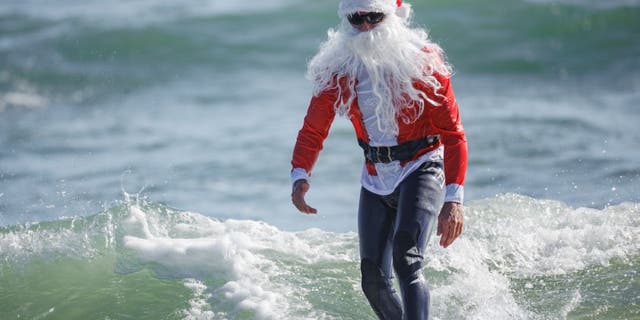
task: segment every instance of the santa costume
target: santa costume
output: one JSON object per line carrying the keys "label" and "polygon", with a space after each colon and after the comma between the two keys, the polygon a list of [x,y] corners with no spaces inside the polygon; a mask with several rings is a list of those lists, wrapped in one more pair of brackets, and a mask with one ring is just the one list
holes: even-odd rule
{"label": "santa costume", "polygon": [[[467,159],[467,144],[456,100],[450,82],[451,70],[440,47],[431,41],[423,29],[410,27],[412,12],[410,4],[397,0],[340,0],[338,12],[342,22],[338,28],[329,30],[328,39],[309,63],[307,76],[313,83],[314,91],[302,128],[299,132],[293,154],[291,177],[292,183],[301,179],[309,181],[313,167],[336,115],[347,116],[353,125],[358,145],[363,149],[364,159],[361,180],[362,186],[358,219],[363,290],[376,314],[383,319],[428,319],[429,293],[421,272],[424,251],[440,209],[444,202],[462,203]],[[348,22],[350,15],[371,13],[383,13],[385,17],[370,30],[360,31]],[[402,294],[402,302],[391,285],[392,265],[398,277]]]}

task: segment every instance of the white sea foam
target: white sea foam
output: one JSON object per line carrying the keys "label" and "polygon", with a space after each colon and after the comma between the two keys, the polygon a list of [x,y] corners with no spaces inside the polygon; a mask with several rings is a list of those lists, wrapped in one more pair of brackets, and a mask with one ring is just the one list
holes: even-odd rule
{"label": "white sea foam", "polygon": [[34,93],[18,92],[10,92],[0,96],[0,111],[4,110],[6,107],[35,108],[40,108],[45,107],[48,103],[47,99],[39,95]]}
{"label": "white sea foam", "polygon": [[[473,204],[468,210],[465,234],[451,248],[446,250],[434,245],[429,248],[428,268],[448,273],[447,284],[432,289],[434,312],[456,318],[479,319],[527,319],[538,318],[529,309],[519,304],[511,286],[511,278],[565,274],[577,271],[593,265],[607,265],[611,259],[633,257],[640,251],[640,209],[637,204],[624,204],[602,210],[581,208],[575,209],[558,202],[537,200],[517,195],[506,195]],[[143,212],[139,207],[131,206],[129,223],[137,225],[144,238],[125,236],[125,245],[135,250],[143,260],[158,263],[170,269],[177,276],[189,276],[202,277],[210,273],[225,274],[228,281],[219,288],[209,288],[213,298],[233,302],[236,311],[251,310],[260,319],[284,318],[301,310],[312,311],[307,301],[291,301],[295,289],[273,278],[300,276],[280,266],[265,250],[271,250],[308,263],[323,261],[342,261],[358,264],[356,234],[337,234],[315,229],[294,233],[282,231],[260,222],[232,220],[221,222],[195,214],[181,213],[183,221],[169,230],[149,222],[154,216]],[[568,314],[580,304],[580,293],[576,292],[559,311]],[[195,236],[189,239],[170,237],[170,233]],[[329,317],[319,313],[316,318]]]}
{"label": "white sea foam", "polygon": [[77,228],[81,230],[74,229],[74,221],[77,219],[70,219],[70,227],[60,227],[42,226],[38,224],[21,226],[10,230],[4,230],[0,229],[0,239],[0,261],[12,263],[21,263],[26,262],[35,257],[60,256],[67,256],[89,258],[93,256],[98,252],[98,248],[93,237],[94,234],[100,234],[100,244],[108,246],[113,243],[113,231],[111,227],[93,229],[93,227]]}
{"label": "white sea foam", "polygon": [[[217,220],[199,214],[172,210],[161,205],[129,202],[125,205],[93,217],[15,228],[0,233],[0,261],[5,263],[16,258],[60,254],[69,256],[90,257],[105,247],[126,249],[118,254],[131,255],[160,276],[180,280],[191,293],[184,310],[179,311],[185,319],[232,319],[244,317],[248,314],[255,319],[334,319],[334,314],[314,303],[314,299],[332,299],[325,290],[347,288],[346,296],[361,299],[364,313],[368,310],[359,288],[357,236],[353,233],[336,233],[313,229],[297,232],[285,232],[263,222],[244,220]],[[427,280],[432,283],[432,303],[434,319],[545,319],[547,314],[568,315],[582,305],[583,297],[579,290],[558,299],[557,310],[541,315],[529,309],[514,290],[514,279],[525,279],[568,274],[596,266],[607,266],[614,259],[631,264],[640,252],[640,204],[628,203],[602,209],[571,208],[559,202],[538,200],[522,196],[510,194],[471,203],[466,209],[466,228],[462,236],[448,249],[440,248],[433,238],[427,256]],[[524,282],[523,287],[532,291],[539,284]],[[110,246],[114,237],[121,246]],[[352,271],[341,270],[346,266],[354,266]],[[327,274],[317,276],[318,269]]]}
{"label": "white sea foam", "polygon": [[186,279],[184,282],[185,287],[191,289],[193,293],[192,297],[189,301],[190,309],[183,310],[184,320],[198,320],[219,319],[223,317],[223,315],[218,315],[210,309],[210,305],[207,301],[212,295],[207,292],[207,286],[201,282],[195,279]]}
{"label": "white sea foam", "polygon": [[[636,204],[623,204],[601,210],[582,208],[575,209],[554,201],[543,201],[517,195],[510,194],[474,203],[467,212],[466,231],[449,250],[434,246],[434,255],[428,262],[429,268],[450,273],[449,284],[434,289],[432,294],[435,307],[450,316],[468,319],[529,319],[537,317],[517,303],[510,286],[510,278],[560,275],[582,270],[590,266],[607,266],[613,258],[624,260],[638,255],[640,251],[640,206]],[[580,303],[580,294],[577,290],[560,311],[567,315]],[[452,299],[460,302],[454,309],[448,302]]]}
{"label": "white sea foam", "polygon": [[53,307],[51,308],[45,312],[39,315],[32,319],[35,320],[45,319],[47,318],[55,311],[55,307]]}
{"label": "white sea foam", "polygon": [[511,194],[480,202],[470,210],[470,223],[476,224],[468,232],[468,239],[474,239],[485,259],[505,273],[518,276],[557,275],[579,270],[591,265],[607,266],[611,259],[632,256],[640,252],[640,208],[638,204],[626,203],[601,210],[586,208],[571,208],[562,203],[554,201],[543,201]]}
{"label": "white sea foam", "polygon": [[561,313],[562,318],[566,318],[570,312],[574,310],[579,304],[582,298],[582,297],[579,290],[576,290],[573,295],[571,299],[562,309],[560,313]]}
{"label": "white sea foam", "polygon": [[205,300],[231,302],[235,307],[227,312],[231,314],[248,310],[254,314],[256,319],[285,319],[292,313],[304,310],[308,313],[313,313],[310,304],[302,299],[292,303],[292,297],[296,291],[300,294],[300,288],[293,288],[286,282],[276,281],[272,279],[294,276],[287,270],[278,266],[276,261],[268,257],[263,251],[270,250],[285,254],[294,255],[307,261],[322,260],[351,260],[351,255],[330,249],[333,247],[343,247],[344,243],[340,239],[353,243],[353,235],[338,236],[337,241],[327,233],[319,230],[313,230],[303,233],[286,233],[261,222],[229,220],[222,222],[186,212],[177,214],[179,222],[172,225],[161,219],[158,214],[145,212],[140,206],[132,205],[124,226],[128,234],[123,239],[124,246],[136,252],[138,257],[144,262],[153,262],[162,266],[164,271],[175,277],[187,277],[197,279],[202,279],[221,276],[228,280],[221,287],[204,289],[198,280],[184,282],[186,286],[194,291],[194,298],[190,301],[191,309],[185,311],[188,319],[213,319],[214,313],[206,309]]}

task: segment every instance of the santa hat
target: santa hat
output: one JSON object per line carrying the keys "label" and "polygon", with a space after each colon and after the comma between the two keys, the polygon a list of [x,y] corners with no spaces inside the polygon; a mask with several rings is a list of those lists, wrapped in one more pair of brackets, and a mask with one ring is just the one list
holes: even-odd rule
{"label": "santa hat", "polygon": [[349,15],[359,11],[368,12],[380,12],[388,15],[394,13],[401,17],[406,18],[410,11],[410,5],[401,1],[403,0],[340,0],[338,14],[341,17],[346,17]]}

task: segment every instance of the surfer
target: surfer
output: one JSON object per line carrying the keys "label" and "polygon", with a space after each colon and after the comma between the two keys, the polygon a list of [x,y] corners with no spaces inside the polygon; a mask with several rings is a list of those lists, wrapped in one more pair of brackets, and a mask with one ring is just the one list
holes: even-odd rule
{"label": "surfer", "polygon": [[[363,149],[365,161],[362,174],[358,216],[358,228],[361,262],[362,290],[379,319],[429,319],[429,292],[421,271],[427,243],[437,220],[437,235],[441,236],[439,244],[446,248],[461,234],[463,225],[463,188],[467,159],[467,144],[455,97],[450,83],[451,69],[440,46],[431,41],[424,29],[411,27],[412,7],[400,0],[340,0],[338,13],[342,21],[336,30],[330,29],[327,40],[308,64],[307,76],[313,83],[313,94],[294,148],[291,173],[293,205],[303,213],[314,214],[318,211],[305,202],[304,197],[310,187],[310,175],[336,114],[347,117],[353,124],[359,146]],[[397,275],[402,299],[392,286],[392,269]]]}

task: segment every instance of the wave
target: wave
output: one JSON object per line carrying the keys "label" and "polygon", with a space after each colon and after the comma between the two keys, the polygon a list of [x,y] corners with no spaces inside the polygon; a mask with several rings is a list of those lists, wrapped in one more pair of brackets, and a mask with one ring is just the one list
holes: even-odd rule
{"label": "wave", "polygon": [[79,19],[90,21],[94,23],[124,23],[134,25],[152,23],[186,17],[217,16],[231,14],[253,14],[257,12],[269,11],[285,7],[292,0],[269,0],[242,2],[207,0],[208,1],[192,0],[182,1],[178,3],[171,1],[162,1],[146,0],[133,2],[124,0],[119,0],[107,2],[100,1],[66,0],[62,3],[48,3],[36,0],[6,0],[0,7],[0,15],[23,15],[41,19],[54,20]]}
{"label": "wave", "polygon": [[[67,0],[62,3],[49,4],[34,0],[23,1],[11,0],[0,4],[0,60],[6,62],[0,75],[0,90],[9,93],[0,97],[0,111],[8,106],[27,107],[64,104],[79,105],[105,101],[179,79],[194,78],[195,85],[201,84],[200,74],[217,80],[245,72],[259,75],[277,70],[293,71],[298,76],[326,28],[336,24],[335,4],[314,4],[308,7],[298,0],[274,0],[243,3],[189,0],[178,3],[163,1],[110,2]],[[634,88],[639,73],[626,70],[638,70],[638,61],[632,53],[639,51],[636,39],[638,1],[561,1],[533,0],[514,2],[499,0],[489,6],[470,2],[433,7],[416,5],[417,17],[428,20],[436,40],[443,39],[443,45],[454,59],[454,65],[465,75],[490,75],[494,78],[506,77],[513,84],[511,76],[531,76],[542,81],[532,86],[545,85],[547,77],[560,78],[554,84],[567,87],[566,79],[578,78],[581,84],[586,81],[598,88]],[[605,84],[600,80],[603,76],[612,79]]]}
{"label": "wave", "polygon": [[598,9],[608,9],[624,7],[636,7],[640,6],[640,0],[616,0],[610,1],[588,0],[524,0],[527,2],[542,4],[569,5],[589,8]]}
{"label": "wave", "polygon": [[[296,233],[284,232],[262,222],[233,220],[221,221],[193,213],[174,210],[158,204],[142,202],[128,202],[100,214],[88,217],[3,228],[0,237],[2,282],[18,277],[28,282],[38,279],[36,270],[68,278],[103,278],[104,265],[111,265],[113,276],[106,282],[115,281],[118,275],[127,279],[127,275],[152,272],[155,279],[142,276],[135,276],[132,284],[145,280],[153,283],[142,288],[149,291],[158,286],[157,279],[171,279],[170,289],[176,290],[176,283],[189,290],[188,297],[170,297],[184,300],[181,309],[170,312],[173,317],[187,319],[241,318],[247,314],[256,319],[310,318],[331,318],[322,311],[316,311],[312,304],[302,298],[320,279],[308,279],[311,283],[301,283],[296,287],[289,280],[297,269],[313,271],[314,266],[325,264],[335,265],[349,261],[355,261],[354,234],[335,234],[317,229]],[[43,311],[63,312],[65,306],[49,305],[22,311],[17,305],[32,304],[39,300],[38,285],[28,289],[17,285],[5,287],[9,294],[0,295],[2,309],[16,305],[16,309],[2,310],[3,314],[9,314],[18,317],[35,317]],[[62,287],[52,286],[45,290],[64,292],[70,290],[68,283]],[[83,270],[81,275],[65,274],[64,269]],[[89,284],[95,291],[104,281],[92,280]],[[107,310],[86,310],[86,315],[104,314]],[[22,296],[24,301],[10,301],[15,296]],[[97,271],[91,270],[96,264],[103,265]],[[166,314],[156,314],[156,318],[164,318]],[[72,279],[71,286],[78,285]],[[111,291],[108,295],[121,293]]]}
{"label": "wave", "polygon": [[[219,220],[190,212],[175,210],[154,202],[130,200],[95,216],[0,228],[0,278],[4,293],[0,295],[0,312],[17,317],[36,317],[46,314],[66,317],[71,313],[115,317],[119,314],[136,314],[136,306],[147,303],[156,307],[141,318],[210,319],[360,319],[373,317],[359,289],[357,238],[356,233],[337,233],[314,229],[295,232],[281,230],[263,222],[247,220]],[[508,194],[472,203],[467,209],[465,233],[450,249],[445,250],[432,243],[424,272],[432,287],[432,308],[436,319],[556,319],[577,311],[603,314],[599,306],[609,305],[608,311],[628,316],[639,315],[640,309],[615,306],[616,298],[637,304],[636,287],[611,292],[610,285],[602,285],[603,277],[618,276],[623,281],[635,278],[634,263],[640,262],[640,204],[626,203],[601,210],[569,207],[562,203]],[[121,302],[105,307],[90,301],[96,298]],[[77,291],[93,293],[67,300],[66,294]],[[590,301],[595,294],[600,300]]]}
{"label": "wave", "polygon": [[[291,5],[299,5],[304,3],[298,0],[271,0],[236,2],[209,0],[205,1],[195,0],[189,0],[180,2],[147,0],[134,2],[123,0],[111,1],[107,3],[99,1],[66,0],[62,3],[46,3],[36,0],[5,0],[0,7],[0,15],[23,15],[51,20],[78,19],[88,20],[94,23],[107,22],[114,22],[136,24],[152,23],[186,17],[218,16],[231,14],[236,15],[250,15],[259,12],[266,12],[281,9]],[[567,5],[599,9],[608,9],[624,7],[640,7],[640,0],[617,0],[613,1],[583,0],[524,0],[524,2],[539,4]]]}

